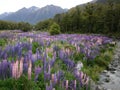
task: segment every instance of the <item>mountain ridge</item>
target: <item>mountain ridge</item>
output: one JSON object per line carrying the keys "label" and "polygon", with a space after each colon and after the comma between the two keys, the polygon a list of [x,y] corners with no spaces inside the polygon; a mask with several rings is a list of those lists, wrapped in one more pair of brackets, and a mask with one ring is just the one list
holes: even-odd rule
{"label": "mountain ridge", "polygon": [[15,12],[9,13],[11,14],[7,13],[0,14],[0,20],[4,20],[18,22],[28,22],[32,24],[34,24],[40,21],[46,20],[47,19],[55,17],[53,16],[60,13],[63,13],[68,11],[68,9],[64,9],[58,6],[52,5],[47,5],[47,6],[40,8],[39,8],[35,6],[33,6],[29,8],[24,7]]}

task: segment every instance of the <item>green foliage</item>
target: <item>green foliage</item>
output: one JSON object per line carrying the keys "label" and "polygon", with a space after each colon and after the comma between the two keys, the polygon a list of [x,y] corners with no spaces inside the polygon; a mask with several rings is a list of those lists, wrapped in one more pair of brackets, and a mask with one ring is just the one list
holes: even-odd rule
{"label": "green foliage", "polygon": [[41,60],[37,60],[35,63],[35,66],[40,66],[40,68],[43,64]]}
{"label": "green foliage", "polygon": [[21,22],[19,23],[18,24],[18,29],[19,29],[25,32],[29,31],[33,28],[32,27],[29,23]]}
{"label": "green foliage", "polygon": [[31,30],[32,28],[32,27],[29,23],[21,22],[18,23],[5,21],[0,20],[0,30],[14,30],[18,29],[23,31],[26,32]]}
{"label": "green foliage", "polygon": [[45,86],[46,88],[45,83],[43,71],[40,75],[39,73],[38,81],[36,82],[38,87],[39,87],[39,90],[45,90]]}
{"label": "green foliage", "polygon": [[53,23],[50,27],[49,31],[50,35],[55,35],[60,34],[60,27],[57,23]]}
{"label": "green foliage", "polygon": [[35,30],[46,31],[47,31],[52,24],[53,24],[53,20],[49,19],[47,20],[38,22],[35,26]]}
{"label": "green foliage", "polygon": [[4,21],[0,20],[0,30],[13,30],[17,29],[17,23],[13,22]]}
{"label": "green foliage", "polygon": [[37,90],[35,89],[40,90],[36,88],[39,88],[35,85],[37,84],[32,81],[28,80],[29,79],[25,76],[23,76],[21,77],[20,78],[16,80],[17,79],[12,79],[0,80],[0,90]]}
{"label": "green foliage", "polygon": [[32,45],[32,52],[35,53],[36,53],[36,49],[39,47],[39,43],[37,42],[33,42]]}
{"label": "green foliage", "polygon": [[0,46],[5,46],[7,42],[7,40],[5,39],[0,39]]}

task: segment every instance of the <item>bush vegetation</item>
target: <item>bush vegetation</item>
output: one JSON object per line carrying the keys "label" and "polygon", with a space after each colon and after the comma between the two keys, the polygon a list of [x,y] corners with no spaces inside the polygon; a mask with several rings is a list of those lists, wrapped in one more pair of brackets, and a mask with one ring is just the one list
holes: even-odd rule
{"label": "bush vegetation", "polygon": [[53,23],[50,27],[49,31],[50,35],[55,35],[60,34],[60,27],[57,23]]}

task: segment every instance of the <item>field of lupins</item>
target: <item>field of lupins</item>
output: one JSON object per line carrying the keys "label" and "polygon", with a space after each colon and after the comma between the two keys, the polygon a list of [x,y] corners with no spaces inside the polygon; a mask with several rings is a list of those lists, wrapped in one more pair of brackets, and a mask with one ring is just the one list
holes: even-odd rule
{"label": "field of lupins", "polygon": [[[107,37],[99,35],[95,35],[75,34],[63,34],[51,36],[48,33],[44,32],[28,32],[24,33],[20,31],[11,31],[9,32],[1,32],[0,35],[1,42],[0,50],[0,90],[90,90],[90,80],[94,78],[95,72],[104,70],[98,70],[96,69],[100,67],[105,68],[108,64],[111,54],[113,50],[113,44],[114,44],[113,40]],[[17,88],[17,85],[12,81],[17,81],[17,79],[20,84]],[[24,80],[28,80],[28,84],[30,82],[34,83],[27,87],[27,82]],[[8,79],[10,84],[11,83],[16,85],[10,86],[7,82]],[[29,87],[33,87],[31,85],[35,86],[34,87],[29,89]],[[26,84],[26,85],[23,85],[23,81]],[[91,70],[91,68],[97,70]],[[6,85],[2,84],[1,83],[6,83],[4,84]],[[87,71],[90,70],[92,71]],[[7,87],[8,84],[8,89]],[[27,88],[24,87],[26,86]]]}

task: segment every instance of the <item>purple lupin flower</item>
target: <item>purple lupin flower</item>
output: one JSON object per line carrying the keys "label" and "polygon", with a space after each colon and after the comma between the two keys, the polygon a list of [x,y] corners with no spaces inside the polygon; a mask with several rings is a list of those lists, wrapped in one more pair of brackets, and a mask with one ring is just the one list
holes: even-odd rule
{"label": "purple lupin flower", "polygon": [[2,79],[2,65],[0,61],[0,79]]}
{"label": "purple lupin flower", "polygon": [[74,90],[76,90],[77,81],[75,79],[74,82]]}
{"label": "purple lupin flower", "polygon": [[22,56],[22,48],[20,47],[18,51],[18,58],[20,59]]}
{"label": "purple lupin flower", "polygon": [[32,56],[32,50],[29,50],[28,53],[28,59],[31,60]]}
{"label": "purple lupin flower", "polygon": [[38,49],[36,49],[37,61],[39,59],[39,55],[40,53]]}
{"label": "purple lupin flower", "polygon": [[54,52],[53,55],[53,59],[56,60],[56,52]]}
{"label": "purple lupin flower", "polygon": [[50,82],[50,86],[46,85],[46,90],[53,90],[53,85],[51,79]]}
{"label": "purple lupin flower", "polygon": [[51,61],[50,59],[50,63],[49,61],[51,67],[54,65],[55,61],[54,57]]}
{"label": "purple lupin flower", "polygon": [[50,75],[51,69],[51,67],[49,63],[48,68],[48,72]]}
{"label": "purple lupin flower", "polygon": [[43,70],[46,71],[47,67],[47,63],[46,58],[47,60],[47,55],[45,51],[43,58]]}
{"label": "purple lupin flower", "polygon": [[25,63],[24,61],[23,66],[23,72],[26,73],[28,72],[28,63]]}
{"label": "purple lupin flower", "polygon": [[1,69],[2,79],[4,79],[8,78],[10,74],[9,69],[9,64],[7,60],[3,60],[1,64]]}
{"label": "purple lupin flower", "polygon": [[35,81],[37,81],[38,77],[42,70],[40,67],[35,67]]}
{"label": "purple lupin flower", "polygon": [[59,52],[59,58],[62,59],[64,58],[64,53],[61,49]]}

